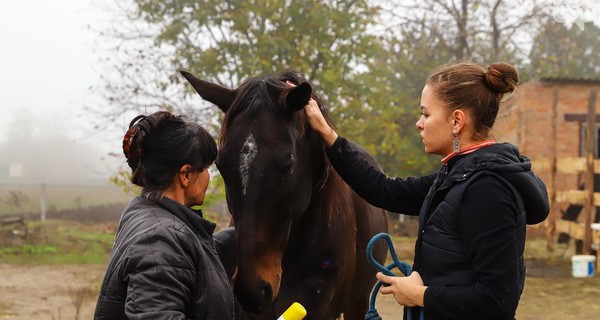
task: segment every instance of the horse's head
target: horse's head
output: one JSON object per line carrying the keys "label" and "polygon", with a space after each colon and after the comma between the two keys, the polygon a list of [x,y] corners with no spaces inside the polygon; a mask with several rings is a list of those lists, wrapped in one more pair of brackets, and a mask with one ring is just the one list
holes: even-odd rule
{"label": "horse's head", "polygon": [[[309,99],[314,96],[312,86],[295,73],[286,73],[278,77],[269,76],[249,79],[233,90],[201,80],[186,72],[181,72],[203,98],[217,105],[225,114],[221,129],[219,151],[216,163],[225,181],[227,201],[236,226],[238,265],[234,280],[236,295],[246,310],[259,313],[273,303],[278,294],[282,272],[282,260],[292,225],[307,209],[315,188],[323,178],[323,162],[322,145],[317,134],[309,129],[303,110]],[[296,86],[287,85],[286,81],[293,82]]]}

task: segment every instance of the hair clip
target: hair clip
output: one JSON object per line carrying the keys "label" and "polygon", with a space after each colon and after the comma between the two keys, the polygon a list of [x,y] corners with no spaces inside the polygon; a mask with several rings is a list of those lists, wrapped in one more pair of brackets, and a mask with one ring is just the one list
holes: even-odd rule
{"label": "hair clip", "polygon": [[126,133],[123,140],[123,150],[126,157],[129,158],[130,154],[130,149],[132,144],[134,140],[135,135],[137,132],[137,128],[135,127],[131,127]]}

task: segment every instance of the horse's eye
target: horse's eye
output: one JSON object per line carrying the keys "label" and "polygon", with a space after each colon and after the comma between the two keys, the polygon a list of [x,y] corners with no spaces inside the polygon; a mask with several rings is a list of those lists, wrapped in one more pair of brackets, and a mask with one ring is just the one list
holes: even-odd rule
{"label": "horse's eye", "polygon": [[285,176],[291,175],[292,174],[294,170],[294,166],[292,162],[292,165],[290,165],[288,170],[286,172]]}
{"label": "horse's eye", "polygon": [[292,174],[294,170],[295,163],[295,159],[293,154],[289,154],[284,160],[280,162],[280,168],[282,175],[282,179]]}

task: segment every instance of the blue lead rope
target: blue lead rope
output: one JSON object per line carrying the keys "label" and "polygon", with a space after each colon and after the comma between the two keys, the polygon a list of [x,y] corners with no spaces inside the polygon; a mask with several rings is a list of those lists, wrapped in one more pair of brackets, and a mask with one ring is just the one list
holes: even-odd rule
{"label": "blue lead rope", "polygon": [[[367,245],[366,252],[368,260],[380,271],[386,275],[391,276],[397,276],[390,270],[397,268],[406,276],[410,275],[412,271],[411,267],[406,263],[399,260],[394,249],[392,240],[388,234],[384,233],[379,233],[372,238]],[[373,256],[373,248],[376,242],[382,238],[386,240],[393,262],[385,267],[377,261]],[[372,291],[369,304],[369,310],[365,316],[365,320],[382,320],[375,307],[376,296],[383,284],[381,281],[378,281]],[[407,320],[412,320],[413,315],[413,311],[418,312],[421,320],[424,320],[424,313],[419,306],[407,309]]]}

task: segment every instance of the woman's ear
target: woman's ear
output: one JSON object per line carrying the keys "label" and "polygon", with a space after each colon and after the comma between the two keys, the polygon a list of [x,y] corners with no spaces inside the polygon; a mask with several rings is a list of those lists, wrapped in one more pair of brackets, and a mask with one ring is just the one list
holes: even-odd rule
{"label": "woman's ear", "polygon": [[452,112],[451,118],[451,122],[454,130],[458,133],[462,130],[466,122],[466,115],[464,111],[460,109],[457,109]]}
{"label": "woman's ear", "polygon": [[188,164],[186,164],[182,166],[179,171],[179,180],[181,184],[183,187],[187,187],[189,185],[190,181],[190,176],[192,167]]}

